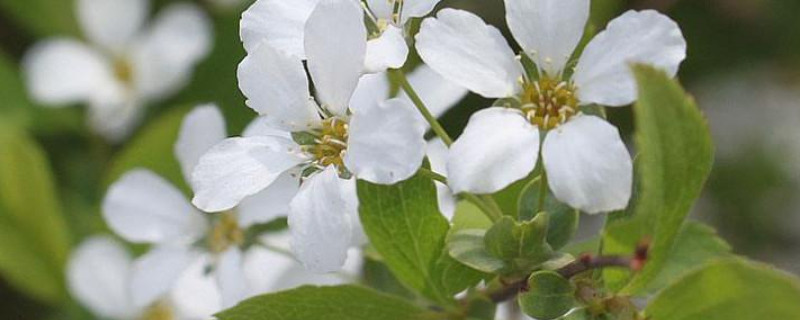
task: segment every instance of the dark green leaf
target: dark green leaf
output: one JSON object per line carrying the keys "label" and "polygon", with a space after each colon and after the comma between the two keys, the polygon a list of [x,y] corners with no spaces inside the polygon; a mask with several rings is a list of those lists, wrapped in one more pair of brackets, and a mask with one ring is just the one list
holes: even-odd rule
{"label": "dark green leaf", "polygon": [[314,319],[337,320],[403,320],[432,319],[431,313],[425,311],[405,300],[362,287],[352,286],[320,287],[303,286],[299,288],[283,292],[258,296],[244,301],[232,308],[215,315],[220,320],[305,320]]}
{"label": "dark green leaf", "polygon": [[562,248],[571,240],[577,230],[580,215],[579,211],[572,208],[558,201],[547,188],[544,201],[544,205],[540,209],[539,204],[541,189],[540,179],[536,178],[529,183],[521,192],[518,202],[519,214],[520,220],[527,220],[532,218],[538,213],[544,211],[548,212],[550,219],[547,234],[547,241],[551,246],[555,250]]}
{"label": "dark green leaf", "polygon": [[21,1],[17,0],[0,0],[0,6],[9,16],[13,20],[33,33],[39,36],[70,35],[75,36],[79,34],[78,27],[74,17],[74,9],[76,5],[75,1],[30,0]]}
{"label": "dark green leaf", "polygon": [[25,134],[10,127],[0,128],[0,198],[0,270],[6,280],[16,287],[36,298],[46,302],[54,303],[66,297],[63,285],[64,266],[69,248],[69,237],[55,188],[49,165],[43,151]]}
{"label": "dark green leaf", "polygon": [[361,220],[365,231],[374,247],[380,254],[386,264],[399,280],[413,290],[435,301],[442,303],[453,303],[453,295],[475,284],[482,279],[484,275],[452,259],[445,248],[445,242],[450,226],[438,209],[436,191],[433,181],[423,175],[416,175],[410,179],[390,186],[373,184],[363,181],[358,181],[359,208]]}
{"label": "dark green leaf", "polygon": [[646,310],[647,315],[654,320],[741,320],[764,319],[800,319],[800,280],[794,277],[767,266],[738,259],[727,259],[713,262],[681,279],[660,293],[648,306]]}
{"label": "dark green leaf", "polygon": [[524,313],[536,319],[545,320],[555,319],[567,313],[575,305],[575,286],[567,279],[555,272],[551,271],[539,271],[531,275],[528,281],[528,291],[519,295],[518,301],[521,308]]}
{"label": "dark green leaf", "polygon": [[488,252],[492,255],[505,261],[515,271],[528,271],[534,267],[545,262],[554,256],[553,252],[546,242],[547,228],[549,221],[549,216],[545,211],[536,216],[533,220],[517,223],[511,217],[505,216],[497,222],[485,234],[485,242]]}
{"label": "dark green leaf", "polygon": [[[640,164],[641,188],[633,219],[611,222],[605,231],[603,244],[605,253],[630,254],[641,239],[652,239],[650,258],[644,269],[631,279],[622,292],[631,294],[641,293],[663,268],[686,216],[699,195],[710,171],[713,158],[713,149],[706,121],[692,99],[688,97],[678,83],[663,72],[648,66],[635,66],[634,71],[639,87],[638,101],[634,109],[636,128],[636,140]],[[624,286],[626,281],[617,273],[605,273],[607,281],[612,287]]]}

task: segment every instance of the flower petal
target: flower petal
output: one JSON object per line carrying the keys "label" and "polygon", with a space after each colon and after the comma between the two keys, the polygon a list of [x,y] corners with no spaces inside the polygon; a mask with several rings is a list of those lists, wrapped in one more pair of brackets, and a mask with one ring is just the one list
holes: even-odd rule
{"label": "flower petal", "polygon": [[246,228],[252,225],[260,223],[267,223],[277,218],[287,216],[289,211],[289,204],[298,191],[300,184],[300,173],[292,169],[281,174],[273,183],[263,190],[242,200],[238,207],[238,220],[240,228]]}
{"label": "flower petal", "polygon": [[301,61],[282,53],[268,45],[258,47],[242,60],[238,68],[239,88],[248,99],[246,104],[260,114],[269,116],[277,123],[295,130],[306,130],[313,122],[320,120],[314,105],[309,103],[310,97],[307,76]]}
{"label": "flower petal", "polygon": [[176,314],[179,315],[178,319],[211,319],[213,314],[222,310],[221,301],[221,296],[218,284],[213,274],[208,273],[208,267],[212,263],[210,255],[202,255],[189,266],[177,280],[170,293],[170,300]]}
{"label": "flower petal", "polygon": [[135,261],[132,268],[131,279],[131,295],[134,305],[140,308],[145,308],[155,302],[165,297],[170,291],[177,280],[198,257],[197,253],[184,246],[161,246],[153,249]]}
{"label": "flower petal", "polygon": [[141,29],[149,13],[149,0],[78,0],[77,5],[77,19],[87,37],[95,43],[120,54]]}
{"label": "flower petal", "polygon": [[404,37],[403,30],[394,26],[390,26],[378,38],[368,41],[367,46],[365,60],[365,72],[372,73],[383,72],[390,68],[395,69],[401,68],[405,63],[409,50]]}
{"label": "flower petal", "polygon": [[305,28],[305,48],[308,59],[308,68],[316,89],[318,99],[326,109],[336,115],[342,116],[346,115],[350,100],[364,68],[366,49],[366,28],[364,24],[363,11],[356,2],[349,0],[321,0],[310,16]]}
{"label": "flower petal", "polygon": [[[446,167],[447,155],[449,151],[447,146],[446,146],[439,137],[429,141],[427,145],[427,154],[429,162],[430,162],[431,170],[446,177],[447,175]],[[438,206],[441,213],[450,221],[453,217],[455,212],[456,202],[455,197],[449,187],[444,183],[437,181],[435,183],[437,191],[438,201]]]}
{"label": "flower petal", "polygon": [[244,130],[242,134],[243,137],[264,136],[274,136],[281,137],[285,139],[292,139],[291,133],[283,129],[279,129],[280,125],[276,123],[275,119],[268,116],[259,116],[248,124]]}
{"label": "flower petal", "polygon": [[384,101],[389,98],[391,87],[389,80],[386,73],[382,72],[378,73],[369,73],[365,74],[361,77],[354,93],[351,98],[350,107],[351,112],[356,113],[363,107],[368,108]]}
{"label": "flower petal", "polygon": [[133,133],[144,116],[144,107],[140,101],[130,99],[124,92],[113,93],[109,91],[109,95],[102,97],[96,97],[91,100],[89,104],[89,122],[94,131],[98,133],[107,140],[113,143],[119,143],[123,141]]}
{"label": "flower petal", "polygon": [[539,131],[525,119],[519,111],[504,108],[492,107],[478,112],[472,115],[468,124],[463,133],[451,147],[447,159],[447,170],[450,186],[455,193],[468,192],[483,194],[496,192],[516,181],[525,177],[534,169],[537,161],[539,149]]}
{"label": "flower petal", "polygon": [[193,174],[193,184],[196,188],[194,197],[192,201],[195,206],[207,212],[217,212],[230,209],[237,205],[245,198],[257,193],[271,185],[282,173],[304,161],[297,154],[297,146],[293,141],[276,137],[252,137],[242,138],[236,137],[227,139],[215,146],[200,159]]}
{"label": "flower petal", "polygon": [[290,204],[290,213],[288,219],[289,228],[292,237],[291,242],[292,250],[300,262],[308,269],[313,272],[321,273],[339,271],[344,264],[347,256],[347,252],[352,243],[353,223],[351,216],[357,216],[357,199],[355,195],[355,179],[344,180],[338,177],[337,171],[332,165],[306,180],[297,195]]}
{"label": "flower petal", "polygon": [[34,99],[41,103],[53,105],[67,105],[72,103],[88,101],[99,90],[115,89],[115,83],[112,66],[102,54],[74,40],[59,38],[38,43],[26,54],[22,62],[22,67],[26,80],[27,87]]}
{"label": "flower petal", "polygon": [[258,0],[249,7],[242,15],[240,26],[240,35],[244,46],[248,53],[252,53],[261,43],[265,43],[291,56],[301,59],[305,59],[304,38],[304,30],[306,22],[319,0],[295,0],[291,1],[281,0]]}
{"label": "flower petal", "polygon": [[348,147],[344,160],[346,167],[357,177],[374,183],[391,184],[407,179],[419,169],[425,154],[425,122],[414,107],[406,101],[401,99],[391,99],[368,107],[363,106],[353,115],[349,124],[349,137],[347,143]]}
{"label": "flower petal", "polygon": [[130,242],[141,243],[190,243],[200,238],[205,230],[205,221],[201,213],[194,209],[181,192],[162,178],[149,171],[141,169],[136,169],[125,174],[110,187],[103,201],[103,214],[107,224],[114,232]]}
{"label": "flower petal", "polygon": [[403,0],[403,3],[401,19],[401,23],[404,24],[411,18],[416,18],[423,17],[429,14],[441,0]]}
{"label": "flower petal", "polygon": [[[468,90],[447,80],[427,65],[422,64],[408,75],[409,82],[431,113],[437,118],[443,115],[460,101],[468,94]],[[408,99],[406,92],[401,90],[399,96],[403,98]]]}
{"label": "flower petal", "polygon": [[522,75],[522,69],[513,52],[500,32],[494,27],[486,24],[477,16],[464,10],[444,9],[437,14],[437,18],[428,18],[424,20],[416,37],[416,47],[423,60],[432,68],[447,79],[487,98],[500,98],[512,96],[519,89],[518,81]]}
{"label": "flower petal", "polygon": [[221,254],[217,265],[216,274],[217,282],[219,286],[222,299],[222,307],[225,309],[233,307],[248,296],[248,282],[245,278],[243,267],[243,259],[241,251],[236,247],[232,247]]}
{"label": "flower petal", "polygon": [[590,0],[505,0],[507,23],[517,41],[533,59],[539,68],[545,71],[552,76],[560,75],[581,39],[584,29],[589,17],[590,7]]}
{"label": "flower petal", "polygon": [[555,197],[572,207],[588,213],[606,212],[626,208],[631,195],[633,170],[631,158],[616,128],[602,119],[592,116],[579,116],[569,121],[560,127],[549,132],[545,139],[542,152],[543,160],[548,177],[549,185]]}
{"label": "flower petal", "polygon": [[687,44],[678,25],[668,17],[653,10],[629,11],[609,23],[607,29],[596,36],[586,47],[576,68],[574,80],[578,88],[578,98],[584,104],[595,103],[607,106],[620,106],[632,103],[636,97],[636,85],[630,67],[630,63],[646,63],[662,69],[673,76],[677,73],[680,64],[686,57]]}
{"label": "flower petal", "polygon": [[185,116],[174,148],[175,155],[181,167],[186,182],[191,182],[191,175],[201,156],[218,143],[225,139],[227,135],[225,121],[217,106],[212,104],[197,106],[190,113]]}
{"label": "flower petal", "polygon": [[98,317],[119,319],[134,318],[137,314],[137,309],[132,306],[128,292],[128,279],[130,270],[131,258],[126,250],[118,243],[109,237],[97,236],[84,241],[72,254],[67,265],[67,285],[72,296],[91,311]]}
{"label": "flower petal", "polygon": [[212,43],[212,25],[208,16],[196,5],[185,3],[171,4],[161,11],[148,31],[133,50],[131,61],[136,89],[139,94],[148,99],[160,99],[172,94],[187,84],[190,79],[194,66],[210,52]]}

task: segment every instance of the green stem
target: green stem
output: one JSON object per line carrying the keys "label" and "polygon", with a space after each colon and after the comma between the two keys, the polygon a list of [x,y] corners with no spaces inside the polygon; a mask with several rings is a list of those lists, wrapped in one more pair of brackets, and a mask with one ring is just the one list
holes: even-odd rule
{"label": "green stem", "polygon": [[453,142],[452,138],[447,133],[438,121],[435,116],[432,115],[419,96],[408,81],[404,73],[400,69],[390,70],[399,81],[402,88],[422,115],[430,125],[435,134],[449,147]]}
{"label": "green stem", "polygon": [[438,181],[442,183],[447,184],[447,178],[444,176],[438,173],[426,168],[419,168],[419,173],[433,180]]}
{"label": "green stem", "polygon": [[466,200],[471,202],[480,208],[489,219],[493,222],[495,222],[502,218],[502,212],[498,209],[485,201],[481,198],[473,194],[469,193],[462,193],[461,196]]}
{"label": "green stem", "polygon": [[539,212],[544,211],[544,206],[545,204],[548,191],[548,178],[545,170],[541,170],[540,181],[540,187],[538,201],[538,208]]}

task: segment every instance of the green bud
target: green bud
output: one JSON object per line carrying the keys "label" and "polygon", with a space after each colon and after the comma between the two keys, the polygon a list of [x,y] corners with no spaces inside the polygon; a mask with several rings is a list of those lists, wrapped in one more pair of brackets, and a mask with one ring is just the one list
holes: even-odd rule
{"label": "green bud", "polygon": [[553,271],[540,271],[532,274],[528,280],[528,291],[519,295],[518,302],[523,312],[527,315],[540,320],[544,320],[555,319],[564,315],[572,309],[575,304],[575,286],[567,279]]}

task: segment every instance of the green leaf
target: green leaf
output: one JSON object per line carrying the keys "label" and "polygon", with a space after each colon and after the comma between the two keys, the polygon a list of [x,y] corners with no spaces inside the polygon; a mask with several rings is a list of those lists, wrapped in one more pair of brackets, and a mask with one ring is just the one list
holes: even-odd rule
{"label": "green leaf", "polygon": [[291,290],[258,296],[244,301],[232,308],[215,315],[220,320],[305,320],[314,319],[337,320],[402,320],[433,319],[431,312],[425,311],[405,300],[369,289],[355,286],[317,287],[306,286]]}
{"label": "green leaf", "polygon": [[[699,195],[710,171],[713,158],[713,149],[706,121],[692,99],[688,97],[678,83],[663,72],[653,68],[641,65],[633,67],[639,88],[638,101],[634,108],[636,129],[636,140],[639,156],[641,187],[633,218],[609,223],[604,235],[604,252],[614,254],[630,254],[641,239],[651,239],[650,258],[644,269],[631,279],[621,291],[628,294],[641,293],[663,268],[686,216]],[[617,273],[603,273],[612,288],[626,284]]]}
{"label": "green leaf", "polygon": [[575,300],[574,296],[576,288],[570,281],[553,271],[539,271],[531,275],[528,281],[528,291],[519,295],[518,301],[522,311],[529,316],[542,320],[546,320],[555,319],[565,314],[575,306]]}
{"label": "green leaf", "polygon": [[681,279],[660,293],[646,308],[647,315],[654,320],[740,320],[763,319],[800,319],[800,280],[768,266],[738,259],[728,259],[713,262]]}
{"label": "green leaf", "polygon": [[472,229],[478,229],[487,230],[493,225],[492,221],[481,211],[481,209],[474,204],[468,201],[460,201],[457,205],[452,221],[451,233],[459,230]]}
{"label": "green leaf", "polygon": [[27,126],[30,121],[30,113],[33,108],[32,104],[29,102],[25,93],[27,92],[22,82],[18,73],[18,68],[4,52],[0,51],[0,96],[3,97],[3,102],[0,106],[0,120],[3,126],[12,124],[16,125]]}
{"label": "green leaf", "polygon": [[57,195],[49,165],[43,151],[26,134],[11,127],[1,127],[0,132],[0,198],[0,270],[7,281],[19,289],[44,302],[55,303],[66,297],[63,282],[64,267],[69,248],[69,237]]}
{"label": "green leaf", "polygon": [[438,209],[436,191],[433,181],[421,175],[417,175],[407,180],[393,185],[378,185],[362,181],[358,182],[359,209],[362,225],[371,242],[395,276],[408,287],[428,298],[441,303],[453,303],[453,295],[475,284],[483,278],[483,274],[468,267],[451,258],[445,248],[445,240],[450,228],[448,221],[442,216]]}
{"label": "green leaf", "polygon": [[[509,216],[516,217],[520,211],[518,206],[519,204],[519,197],[524,188],[536,177],[532,173],[527,177],[515,182],[503,189],[492,195],[498,205],[504,214]],[[534,170],[535,173],[538,170]]]}
{"label": "green leaf", "polygon": [[505,216],[497,222],[486,232],[484,240],[488,252],[492,255],[505,261],[511,272],[522,273],[526,274],[538,266],[554,257],[554,253],[546,241],[547,230],[549,215],[545,212],[540,212],[533,220],[517,223],[511,217]]}
{"label": "green leaf", "polygon": [[474,269],[488,273],[501,273],[506,267],[505,262],[489,253],[485,246],[484,236],[487,230],[479,229],[466,229],[453,232],[448,236],[447,243],[448,249],[450,256],[462,263]]}
{"label": "green leaf", "polygon": [[151,122],[138,133],[113,160],[105,181],[107,185],[112,183],[127,171],[138,168],[143,168],[151,170],[161,176],[188,192],[188,187],[185,181],[179,164],[174,156],[174,146],[184,117],[191,109],[187,105],[169,111]]}
{"label": "green leaf", "polygon": [[539,207],[539,201],[541,190],[540,178],[537,177],[528,184],[521,192],[518,202],[519,214],[520,220],[525,220],[533,218],[536,214],[543,211],[548,212],[550,219],[547,234],[547,241],[551,246],[555,250],[562,248],[571,241],[578,227],[580,212],[558,201],[550,191],[546,189],[546,197],[542,208]]}
{"label": "green leaf", "polygon": [[676,239],[673,249],[658,276],[650,282],[645,291],[650,293],[654,293],[664,288],[676,279],[680,278],[695,268],[704,264],[711,260],[716,259],[732,257],[731,247],[725,241],[718,237],[716,233],[712,228],[697,222],[688,222],[682,229]]}
{"label": "green leaf", "polygon": [[29,0],[22,1],[16,0],[0,0],[0,7],[13,20],[18,24],[26,28],[30,31],[39,36],[70,35],[76,35],[80,34],[79,29],[74,17],[76,1]]}

